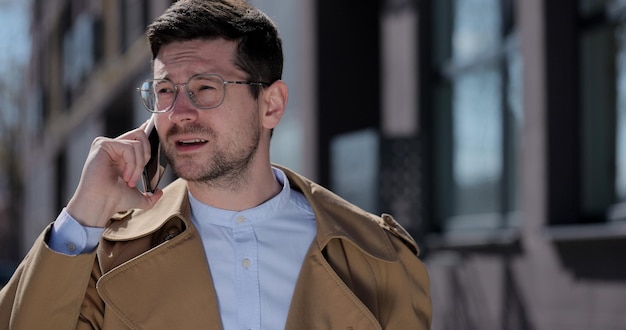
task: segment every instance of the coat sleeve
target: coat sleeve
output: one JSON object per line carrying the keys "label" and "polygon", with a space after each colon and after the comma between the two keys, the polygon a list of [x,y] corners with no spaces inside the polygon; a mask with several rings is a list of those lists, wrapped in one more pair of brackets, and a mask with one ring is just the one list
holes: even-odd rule
{"label": "coat sleeve", "polygon": [[0,291],[0,329],[77,329],[86,295],[87,289],[90,284],[95,261],[96,253],[84,254],[77,256],[68,256],[56,253],[47,246],[45,239],[51,227],[50,225],[39,237],[10,280]]}

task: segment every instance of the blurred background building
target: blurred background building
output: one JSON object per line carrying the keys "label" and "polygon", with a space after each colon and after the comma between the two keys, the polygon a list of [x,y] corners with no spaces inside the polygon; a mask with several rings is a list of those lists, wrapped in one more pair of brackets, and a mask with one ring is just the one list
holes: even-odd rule
{"label": "blurred background building", "polygon": [[[273,136],[272,158],[316,180],[369,211],[391,213],[417,238],[431,275],[434,314],[433,329],[608,330],[626,327],[626,107],[626,0],[364,0],[359,2],[330,0],[252,0],[278,23],[285,45],[286,62],[284,79],[291,88],[287,115]],[[169,0],[33,0],[31,21],[32,53],[22,91],[16,141],[3,140],[13,147],[2,154],[4,176],[0,182],[0,257],[3,263],[15,266],[47,223],[52,222],[75,188],[92,139],[97,135],[115,136],[140,124],[150,116],[141,106],[135,89],[150,73],[150,53],[143,33],[146,25],[173,1]]]}

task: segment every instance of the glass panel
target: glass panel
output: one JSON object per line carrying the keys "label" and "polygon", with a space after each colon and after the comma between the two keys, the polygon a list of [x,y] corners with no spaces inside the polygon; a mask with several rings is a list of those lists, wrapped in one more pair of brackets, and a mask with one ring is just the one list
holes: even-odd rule
{"label": "glass panel", "polygon": [[[579,8],[580,12],[584,15],[602,10],[605,5],[615,0],[579,0]],[[620,2],[620,0],[618,0],[614,2]]]}
{"label": "glass panel", "polygon": [[453,26],[451,14],[452,10],[452,2],[457,0],[438,0],[436,1],[432,1],[433,11],[433,25],[432,44],[431,49],[433,56],[433,62],[435,66],[440,67],[450,60],[452,49],[452,26]]}
{"label": "glass panel", "polygon": [[456,215],[465,214],[494,212],[499,210],[499,183],[502,173],[502,85],[502,78],[496,66],[477,70],[461,76],[454,82],[453,97],[453,176],[457,192],[455,204]]}
{"label": "glass panel", "polygon": [[[342,134],[332,139],[330,148],[331,152],[331,186],[334,192],[363,209],[373,213],[379,213],[377,195],[378,190],[377,186],[379,181],[379,156],[378,152],[380,142],[378,133],[373,129],[366,129],[358,131]],[[362,152],[365,150],[369,150],[369,152]]]}
{"label": "glass panel", "polygon": [[617,198],[622,202],[626,202],[626,27],[621,27],[618,31],[618,42],[617,65],[617,87],[618,91],[617,100],[617,121],[616,152],[616,190]]}
{"label": "glass panel", "polygon": [[135,41],[143,36],[145,29],[144,19],[136,19],[145,17],[146,10],[144,7],[145,3],[140,0],[123,0],[120,8],[121,12],[120,16],[122,21],[123,27],[120,31],[122,34],[123,49],[125,50],[132,45]]}
{"label": "glass panel", "polygon": [[521,145],[521,137],[524,120],[523,95],[523,61],[517,37],[514,33],[510,39],[512,46],[507,54],[507,98],[506,102],[507,114],[507,122],[504,131],[506,135],[505,139],[508,141],[506,148],[507,158],[505,167],[508,167],[506,180],[508,189],[508,204],[504,209],[507,211],[519,210],[519,195],[518,168],[520,159]]}
{"label": "glass panel", "polygon": [[615,60],[616,53],[614,31],[612,27],[607,25],[586,30],[580,37],[581,98],[580,125],[582,132],[580,144],[581,152],[581,209],[583,213],[583,221],[596,221],[605,219],[607,209],[614,201],[615,192],[614,185],[614,168],[615,132],[617,88]]}
{"label": "glass panel", "polygon": [[453,53],[454,61],[461,62],[465,62],[474,58],[479,55],[497,50],[501,42],[501,9],[499,0],[456,0],[453,35],[452,40]]}
{"label": "glass panel", "polygon": [[513,2],[505,0],[444,0],[435,2],[435,44],[433,48],[435,62],[444,78],[434,96],[437,120],[436,134],[437,194],[436,217],[444,221],[441,226],[447,230],[474,228],[492,228],[511,224],[507,221],[509,212],[519,209],[517,163],[519,159],[520,136],[523,123],[522,84],[523,71],[520,51],[515,34],[514,22],[511,17],[505,18],[504,4],[513,7]]}

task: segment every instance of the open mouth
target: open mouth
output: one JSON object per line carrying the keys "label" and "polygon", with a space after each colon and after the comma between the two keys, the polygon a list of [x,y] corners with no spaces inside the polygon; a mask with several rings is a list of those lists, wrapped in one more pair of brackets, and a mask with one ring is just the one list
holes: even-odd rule
{"label": "open mouth", "polygon": [[193,139],[191,140],[183,140],[177,141],[177,145],[185,147],[192,146],[200,145],[208,143],[208,141],[207,140],[199,139]]}

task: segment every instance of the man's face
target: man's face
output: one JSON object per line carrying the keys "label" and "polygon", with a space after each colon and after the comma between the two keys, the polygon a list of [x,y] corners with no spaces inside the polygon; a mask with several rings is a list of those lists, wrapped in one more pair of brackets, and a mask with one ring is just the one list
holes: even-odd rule
{"label": "man's face", "polygon": [[214,185],[229,185],[237,182],[238,178],[254,163],[260,140],[262,128],[259,118],[259,105],[250,93],[247,85],[226,85],[225,99],[221,105],[214,109],[204,110],[197,109],[191,102],[183,85],[193,76],[199,74],[218,74],[226,80],[247,80],[247,75],[233,64],[236,42],[219,39],[215,40],[196,40],[172,43],[162,47],[154,61],[154,78],[167,79],[178,85],[178,95],[171,111],[157,115],[156,126],[166,154],[175,173],[186,180]]}

